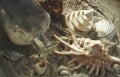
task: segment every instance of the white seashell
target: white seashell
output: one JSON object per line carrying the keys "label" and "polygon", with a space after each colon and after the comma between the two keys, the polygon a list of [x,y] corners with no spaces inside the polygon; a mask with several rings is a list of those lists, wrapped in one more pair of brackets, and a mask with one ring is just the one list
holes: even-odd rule
{"label": "white seashell", "polygon": [[58,70],[60,76],[70,76],[71,73],[70,72],[68,68],[68,67],[62,65],[60,66],[59,66],[57,70]]}
{"label": "white seashell", "polygon": [[96,32],[99,34],[96,36],[101,37],[107,37],[108,39],[112,39],[116,33],[115,29],[115,25],[110,21],[107,20],[107,19],[103,19],[95,23]]}
{"label": "white seashell", "polygon": [[43,67],[41,67],[39,63],[36,63],[34,67],[34,70],[37,75],[41,75],[41,74],[45,73],[46,69],[47,69],[47,65],[46,65]]}
{"label": "white seashell", "polygon": [[92,25],[90,25],[90,21],[92,17],[91,13],[92,15],[94,11],[93,9],[90,10],[86,10],[74,11],[67,13],[65,17],[66,26],[70,29],[74,31],[76,29],[82,31],[89,31],[92,27]]}
{"label": "white seashell", "polygon": [[62,70],[60,73],[60,76],[69,76],[70,74],[70,72],[66,70]]}

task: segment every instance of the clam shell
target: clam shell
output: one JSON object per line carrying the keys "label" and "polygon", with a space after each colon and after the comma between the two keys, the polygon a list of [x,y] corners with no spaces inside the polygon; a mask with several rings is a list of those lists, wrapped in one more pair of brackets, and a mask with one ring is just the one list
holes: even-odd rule
{"label": "clam shell", "polygon": [[106,19],[103,19],[95,23],[96,31],[98,34],[97,36],[100,37],[106,37],[110,39],[114,39],[113,38],[116,33],[115,29],[115,25],[110,21]]}
{"label": "clam shell", "polygon": [[92,14],[94,10],[82,10],[78,11],[73,11],[66,14],[65,18],[66,26],[70,29],[74,31],[76,29],[82,31],[89,31],[92,27],[89,22],[90,22],[91,17],[92,15],[90,14]]}

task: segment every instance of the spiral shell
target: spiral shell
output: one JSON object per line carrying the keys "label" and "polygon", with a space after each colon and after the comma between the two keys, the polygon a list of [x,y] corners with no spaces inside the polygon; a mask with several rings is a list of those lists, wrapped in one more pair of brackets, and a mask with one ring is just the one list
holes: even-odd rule
{"label": "spiral shell", "polygon": [[100,37],[105,37],[111,39],[113,38],[116,33],[115,29],[115,25],[110,21],[106,19],[103,19],[95,23],[96,31],[98,34],[97,36]]}
{"label": "spiral shell", "polygon": [[92,15],[94,10],[93,9],[91,10],[87,10],[73,11],[66,14],[65,19],[66,26],[70,29],[74,31],[76,29],[82,31],[89,31],[92,27],[92,25],[90,25],[90,21],[92,16],[91,13]]}

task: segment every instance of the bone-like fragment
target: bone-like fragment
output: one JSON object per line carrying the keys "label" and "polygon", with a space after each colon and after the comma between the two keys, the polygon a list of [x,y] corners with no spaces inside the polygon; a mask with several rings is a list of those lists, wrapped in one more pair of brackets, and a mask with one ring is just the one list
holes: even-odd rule
{"label": "bone-like fragment", "polygon": [[103,77],[105,74],[105,69],[103,68],[101,68],[101,75],[99,76]]}
{"label": "bone-like fragment", "polygon": [[81,68],[84,64],[82,63],[78,65],[73,68],[73,70]]}
{"label": "bone-like fragment", "polygon": [[41,48],[45,47],[43,42],[41,41],[37,38],[36,39],[35,37],[34,42],[39,49],[43,49]]}
{"label": "bone-like fragment", "polygon": [[99,68],[100,69],[97,65],[96,69],[95,76],[98,76],[99,72]]}
{"label": "bone-like fragment", "polygon": [[112,71],[112,69],[110,65],[111,64],[106,62],[106,66],[108,71]]}
{"label": "bone-like fragment", "polygon": [[95,69],[95,66],[97,65],[93,64],[89,72],[88,73],[88,74],[92,74]]}
{"label": "bone-like fragment", "polygon": [[54,50],[54,54],[55,53],[62,55],[83,55],[83,53],[79,53],[78,51],[78,53],[74,53],[74,51],[65,52],[67,51],[60,52],[56,50]]}
{"label": "bone-like fragment", "polygon": [[80,52],[82,52],[78,49],[73,47],[61,39],[56,35],[54,35],[55,38],[59,40],[59,41],[67,46],[75,51]]}
{"label": "bone-like fragment", "polygon": [[75,58],[71,60],[66,64],[70,64],[76,61],[78,59],[76,58]]}
{"label": "bone-like fragment", "polygon": [[109,57],[113,62],[114,60],[114,64],[119,64],[120,66],[120,59],[116,57],[112,56],[109,56]]}
{"label": "bone-like fragment", "polygon": [[86,68],[87,69],[91,66],[89,65],[87,65]]}

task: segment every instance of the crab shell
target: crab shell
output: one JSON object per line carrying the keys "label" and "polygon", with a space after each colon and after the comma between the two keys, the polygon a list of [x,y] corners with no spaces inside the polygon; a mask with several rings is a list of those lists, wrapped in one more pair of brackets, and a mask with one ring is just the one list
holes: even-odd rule
{"label": "crab shell", "polygon": [[106,49],[103,43],[102,45],[102,42],[98,40],[93,40],[86,38],[76,38],[74,39],[72,44],[69,44],[64,41],[57,36],[55,34],[55,38],[59,40],[61,43],[70,48],[70,50],[65,50],[61,51],[57,50],[53,51],[57,54],[62,55],[66,55],[70,57],[71,58],[69,62],[68,60],[68,64],[75,63],[76,65],[75,67],[71,67],[72,70],[80,69],[82,66],[86,67],[86,70],[87,68],[89,74],[90,74],[94,73],[96,77],[97,75],[98,77],[98,75],[102,77],[105,75],[106,71],[113,71],[113,66],[116,64],[120,65],[120,59],[116,57],[109,55],[107,47]]}
{"label": "crab shell", "polygon": [[93,10],[82,10],[78,11],[74,11],[70,12],[65,15],[65,20],[66,26],[70,29],[74,31],[76,29],[82,31],[89,31],[92,27],[92,25],[90,25],[90,21],[93,13],[95,11]]}

